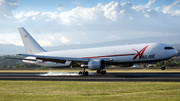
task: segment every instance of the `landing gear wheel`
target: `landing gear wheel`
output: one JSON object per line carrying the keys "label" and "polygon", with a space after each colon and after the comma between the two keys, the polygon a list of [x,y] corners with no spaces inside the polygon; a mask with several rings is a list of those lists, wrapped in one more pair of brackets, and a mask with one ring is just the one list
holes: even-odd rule
{"label": "landing gear wheel", "polygon": [[81,71],[77,74],[81,74],[85,76],[89,74],[87,70],[86,72],[84,67],[83,71]]}
{"label": "landing gear wheel", "polygon": [[105,75],[106,73],[105,69],[104,71],[103,69],[101,72],[102,75]]}
{"label": "landing gear wheel", "polygon": [[101,70],[97,70],[97,73],[101,73]]}
{"label": "landing gear wheel", "polygon": [[84,72],[83,71],[83,75],[88,75],[88,71]]}
{"label": "landing gear wheel", "polygon": [[163,67],[161,67],[161,70],[165,70],[166,69],[163,65]]}
{"label": "landing gear wheel", "polygon": [[77,74],[82,74],[82,71],[81,71]]}
{"label": "landing gear wheel", "polygon": [[89,74],[88,71],[86,71],[81,73],[85,76]]}
{"label": "landing gear wheel", "polygon": [[81,71],[77,74],[88,75],[89,74],[88,71],[83,72]]}

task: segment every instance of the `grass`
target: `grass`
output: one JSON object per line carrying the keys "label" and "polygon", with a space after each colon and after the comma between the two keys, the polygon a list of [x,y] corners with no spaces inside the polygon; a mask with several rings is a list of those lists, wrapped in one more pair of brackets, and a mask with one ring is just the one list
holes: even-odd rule
{"label": "grass", "polygon": [[[58,100],[65,101],[85,101],[83,100],[90,101],[110,101],[108,100],[115,101],[123,100],[126,101],[155,101],[153,100],[160,101],[176,101],[180,100],[180,82],[88,82],[66,81],[8,81],[0,80],[0,101],[35,101],[60,101]],[[180,72],[180,69],[167,69],[163,71],[159,69],[108,69],[107,72],[141,72]],[[46,72],[50,71],[65,72],[77,72],[80,70],[66,70],[62,69],[64,70],[0,70],[0,72]]]}
{"label": "grass", "polygon": [[130,101],[155,101],[153,100],[160,101],[176,101],[180,100],[180,82],[87,82],[65,81],[2,81],[4,80],[0,81],[0,101],[7,101],[11,100],[16,101],[23,101],[28,100],[33,101],[31,100],[40,101],[60,101],[58,100],[65,101],[85,101],[83,100],[90,101],[110,101],[108,100],[115,101],[123,100]]}

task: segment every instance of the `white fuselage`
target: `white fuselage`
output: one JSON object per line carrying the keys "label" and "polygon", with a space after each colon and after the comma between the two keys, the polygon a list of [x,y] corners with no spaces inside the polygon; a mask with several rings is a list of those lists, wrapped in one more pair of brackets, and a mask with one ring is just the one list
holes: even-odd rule
{"label": "white fuselage", "polygon": [[[107,63],[108,65],[117,64],[122,64],[127,63],[125,64],[131,63],[135,63],[154,62],[169,59],[177,54],[177,51],[174,49],[169,45],[161,43],[145,43],[147,44],[142,44],[126,45],[114,46],[100,47],[94,48],[80,49],[68,50],[56,51],[46,52],[35,54],[36,55],[60,57],[66,57],[83,58],[94,59],[111,58],[113,61]],[[60,67],[69,66],[71,62],[72,61],[66,61],[66,63],[65,64],[52,62],[44,61],[40,60],[34,61],[23,60],[24,62],[37,64],[40,65],[52,67]],[[35,59],[35,57],[27,57],[27,59]]]}

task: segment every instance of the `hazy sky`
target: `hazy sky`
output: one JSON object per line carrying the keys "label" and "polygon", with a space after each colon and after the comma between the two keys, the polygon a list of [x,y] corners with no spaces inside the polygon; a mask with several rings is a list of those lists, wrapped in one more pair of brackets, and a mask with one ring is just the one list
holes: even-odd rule
{"label": "hazy sky", "polygon": [[23,27],[43,46],[53,46],[71,44],[78,44],[95,43],[107,41],[121,40],[138,38],[162,36],[180,36],[180,0],[113,0],[115,1],[107,0],[0,0],[0,43],[5,44],[23,45],[18,32],[17,27]]}

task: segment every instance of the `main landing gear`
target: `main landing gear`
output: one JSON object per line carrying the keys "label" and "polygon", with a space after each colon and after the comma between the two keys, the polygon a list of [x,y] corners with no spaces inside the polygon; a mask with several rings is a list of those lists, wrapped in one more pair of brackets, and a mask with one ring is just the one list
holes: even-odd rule
{"label": "main landing gear", "polygon": [[106,70],[97,70],[97,73],[102,73],[100,74],[104,75],[106,74]]}
{"label": "main landing gear", "polygon": [[[87,70],[86,72],[84,67],[83,71],[81,71],[77,74],[81,74],[85,76],[89,74]],[[97,70],[98,75],[100,72],[103,76],[104,75],[106,74],[106,70]]]}
{"label": "main landing gear", "polygon": [[88,75],[89,74],[87,70],[86,72],[84,67],[83,71],[81,71],[77,74]]}

